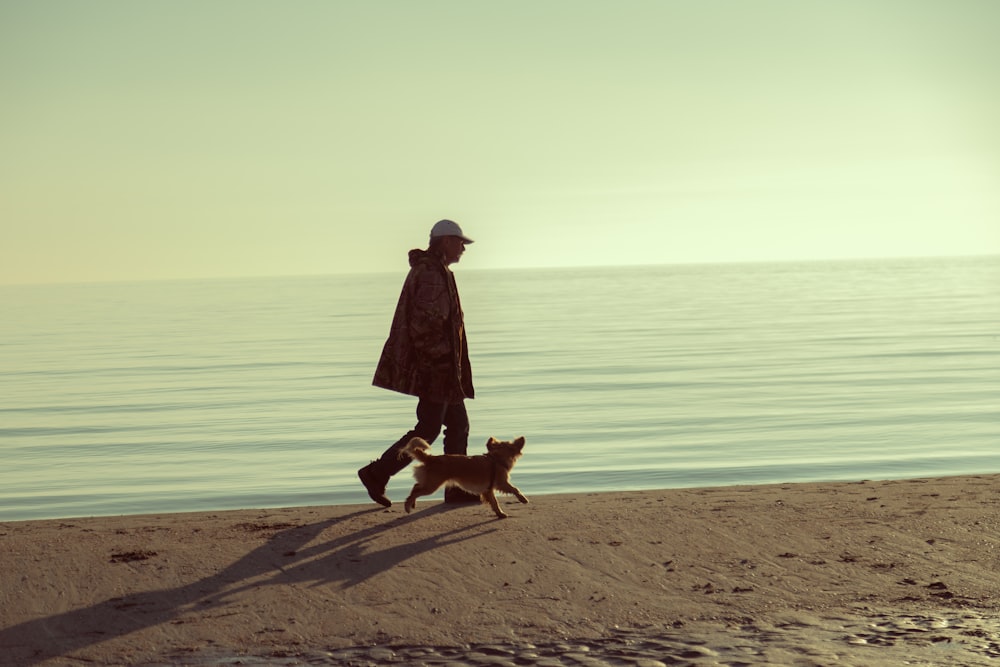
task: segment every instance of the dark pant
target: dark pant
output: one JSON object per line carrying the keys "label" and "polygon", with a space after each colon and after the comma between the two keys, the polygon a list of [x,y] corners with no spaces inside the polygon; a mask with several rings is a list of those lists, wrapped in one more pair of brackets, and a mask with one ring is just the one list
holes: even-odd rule
{"label": "dark pant", "polygon": [[417,423],[414,428],[386,450],[376,462],[379,471],[388,476],[392,476],[407,466],[412,459],[408,456],[399,457],[399,452],[413,437],[419,437],[432,444],[444,427],[443,449],[445,454],[457,454],[466,455],[470,425],[464,401],[456,403],[442,403],[420,398],[416,409]]}

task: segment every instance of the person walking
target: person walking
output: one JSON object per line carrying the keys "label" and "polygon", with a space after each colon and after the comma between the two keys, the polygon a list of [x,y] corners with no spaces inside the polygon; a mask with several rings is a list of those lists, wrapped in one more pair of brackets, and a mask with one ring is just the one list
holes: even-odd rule
{"label": "person walking", "polygon": [[[358,471],[358,475],[372,500],[386,507],[392,504],[386,495],[386,488],[391,477],[411,463],[410,456],[398,454],[413,437],[420,437],[432,444],[444,427],[444,453],[466,455],[470,424],[464,401],[475,397],[462,310],[454,275],[449,267],[459,261],[467,246],[473,242],[454,221],[444,219],[432,225],[428,249],[409,250],[410,270],[403,284],[388,336],[374,374],[373,385],[417,397],[417,424],[378,458]],[[458,488],[450,487],[445,490],[445,503],[478,502],[479,498]]]}

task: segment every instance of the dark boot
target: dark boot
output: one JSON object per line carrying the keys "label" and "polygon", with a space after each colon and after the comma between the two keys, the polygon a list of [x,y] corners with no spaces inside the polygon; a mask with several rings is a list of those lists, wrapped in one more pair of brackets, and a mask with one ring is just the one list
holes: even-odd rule
{"label": "dark boot", "polygon": [[390,507],[392,503],[385,494],[390,475],[381,471],[378,460],[373,462],[357,471],[359,478],[365,487],[370,498],[377,503],[385,507]]}
{"label": "dark boot", "polygon": [[459,487],[451,486],[445,489],[444,502],[447,504],[480,503],[481,497],[470,493]]}

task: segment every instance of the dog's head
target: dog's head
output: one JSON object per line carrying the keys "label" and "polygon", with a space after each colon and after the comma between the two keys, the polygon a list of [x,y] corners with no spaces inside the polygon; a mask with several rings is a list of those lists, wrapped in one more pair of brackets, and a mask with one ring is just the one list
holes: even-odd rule
{"label": "dog's head", "polygon": [[492,437],[489,438],[486,444],[487,450],[490,453],[515,459],[522,455],[525,442],[525,438],[521,436],[512,441],[499,441]]}

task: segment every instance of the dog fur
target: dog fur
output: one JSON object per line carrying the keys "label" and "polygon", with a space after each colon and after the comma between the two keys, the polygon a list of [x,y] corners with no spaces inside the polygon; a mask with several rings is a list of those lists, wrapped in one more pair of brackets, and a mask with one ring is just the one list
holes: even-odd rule
{"label": "dog fur", "polygon": [[479,496],[481,502],[488,501],[498,518],[507,518],[496,498],[495,491],[512,494],[522,503],[528,503],[528,499],[509,480],[510,472],[518,458],[522,455],[525,439],[522,435],[513,441],[499,441],[492,437],[486,442],[487,452],[476,456],[468,456],[451,454],[439,455],[429,454],[430,446],[423,438],[416,437],[410,440],[400,453],[400,457],[409,456],[419,462],[414,469],[415,484],[404,504],[407,513],[413,511],[417,497],[432,494],[445,484],[459,487],[472,494]]}

